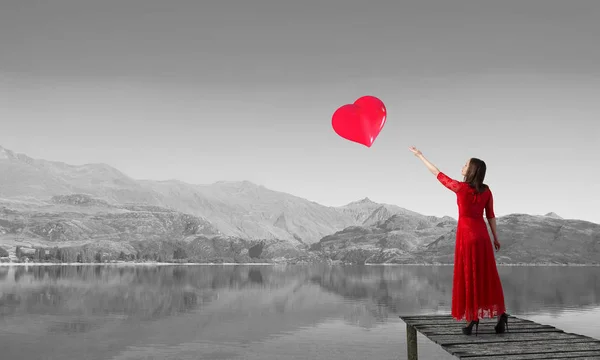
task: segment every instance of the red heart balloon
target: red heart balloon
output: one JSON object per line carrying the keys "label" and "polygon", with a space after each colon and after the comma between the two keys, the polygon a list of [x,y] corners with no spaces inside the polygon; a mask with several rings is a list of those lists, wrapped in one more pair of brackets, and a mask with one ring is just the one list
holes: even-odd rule
{"label": "red heart balloon", "polygon": [[332,125],[335,132],[340,136],[348,140],[362,144],[370,148],[385,124],[387,111],[383,102],[377,98],[372,96],[363,96],[355,101],[353,104],[347,104],[340,107],[335,111],[332,117]]}

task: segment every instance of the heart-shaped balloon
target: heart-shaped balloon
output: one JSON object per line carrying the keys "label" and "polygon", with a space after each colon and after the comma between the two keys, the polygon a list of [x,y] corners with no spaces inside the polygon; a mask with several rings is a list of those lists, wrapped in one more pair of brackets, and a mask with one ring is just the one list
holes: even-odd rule
{"label": "heart-shaped balloon", "polygon": [[370,147],[378,136],[385,123],[387,111],[383,102],[379,99],[373,96],[363,96],[358,99],[352,104],[347,104],[340,107],[335,111],[332,117],[332,125],[335,132],[343,138]]}

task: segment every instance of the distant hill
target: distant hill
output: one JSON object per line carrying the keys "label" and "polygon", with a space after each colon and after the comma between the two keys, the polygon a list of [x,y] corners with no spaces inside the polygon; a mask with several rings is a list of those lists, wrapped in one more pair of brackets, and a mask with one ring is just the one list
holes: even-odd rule
{"label": "distant hill", "polygon": [[[374,225],[363,227],[357,225],[323,238],[319,243],[313,245],[311,249],[327,253],[329,257],[342,260],[349,259],[356,263],[453,263],[457,221],[451,218],[441,219],[410,215],[394,215],[387,220]],[[501,244],[501,251],[495,254],[498,262],[511,264],[520,263],[600,263],[600,224],[577,220],[567,220],[555,217],[520,214],[513,214],[497,218],[498,237]],[[491,238],[492,232],[488,229]]]}
{"label": "distant hill", "polygon": [[558,215],[557,214],[553,212],[550,212],[546,214],[543,216],[550,217],[558,219],[564,219]]}
{"label": "distant hill", "polygon": [[36,159],[0,147],[0,174],[6,174],[0,177],[0,198],[34,201],[50,201],[53,197],[63,195],[83,194],[111,204],[143,204],[167,208],[208,219],[223,235],[251,239],[271,239],[286,240],[293,244],[311,244],[318,241],[323,237],[348,226],[374,223],[393,213],[410,212],[397,206],[376,204],[370,201],[350,204],[344,207],[329,207],[285,193],[274,191],[247,181],[235,182],[222,181],[209,185],[194,185],[175,180],[163,181],[134,180],[116,169],[104,164],[91,164],[76,166],[63,163]]}
{"label": "distant hill", "polygon": [[[74,165],[31,158],[0,147],[0,245],[14,255],[18,248],[31,252],[36,248],[52,249],[53,256],[72,259],[78,257],[140,258],[154,260],[192,259],[196,261],[339,261],[351,263],[452,263],[453,257],[456,220],[450,217],[427,216],[393,205],[375,203],[367,198],[339,207],[329,207],[285,193],[274,191],[247,181],[235,182],[222,181],[209,185],[194,185],[175,180],[167,181],[136,180],[105,164]],[[498,228],[502,249],[497,255],[499,262],[512,263],[551,262],[562,263],[600,263],[600,225],[584,221],[563,219],[553,212],[542,216],[514,214],[498,218]]]}

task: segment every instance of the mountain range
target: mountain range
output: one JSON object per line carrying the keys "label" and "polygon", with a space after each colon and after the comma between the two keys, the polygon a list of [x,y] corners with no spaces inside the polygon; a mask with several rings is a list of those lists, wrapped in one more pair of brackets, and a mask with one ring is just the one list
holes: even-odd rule
{"label": "mountain range", "polygon": [[[339,207],[326,206],[289,194],[271,190],[247,181],[223,181],[208,185],[188,184],[177,180],[163,181],[137,180],[106,164],[69,165],[65,163],[32,158],[0,147],[0,245],[12,254],[17,246],[28,249],[39,247],[46,248],[76,249],[75,254],[84,251],[100,252],[114,258],[116,254],[168,260],[177,252],[180,259],[194,259],[198,261],[340,261],[354,263],[452,263],[456,220],[450,217],[427,216],[393,205],[376,203],[367,198]],[[553,212],[542,216],[514,214],[498,218],[498,231],[503,247],[497,261],[508,263],[535,262],[582,263],[600,263],[600,225],[584,221],[563,219]]]}

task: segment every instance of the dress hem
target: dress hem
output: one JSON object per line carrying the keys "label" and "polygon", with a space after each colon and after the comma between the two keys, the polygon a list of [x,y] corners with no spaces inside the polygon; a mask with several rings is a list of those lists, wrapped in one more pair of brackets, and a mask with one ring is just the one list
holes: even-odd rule
{"label": "dress hem", "polygon": [[487,318],[496,318],[500,315],[506,312],[506,310],[497,308],[480,308],[477,312],[477,316],[473,317],[474,316],[468,316],[465,314],[459,316],[459,315],[452,314],[452,318],[456,320],[456,321],[460,321],[464,320],[469,321]]}

